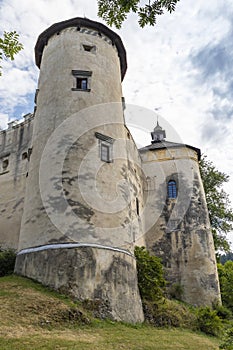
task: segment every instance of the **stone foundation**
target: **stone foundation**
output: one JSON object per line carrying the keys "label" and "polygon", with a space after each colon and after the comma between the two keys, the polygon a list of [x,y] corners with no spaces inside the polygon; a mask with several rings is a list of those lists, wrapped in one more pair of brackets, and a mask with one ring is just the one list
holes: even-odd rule
{"label": "stone foundation", "polygon": [[86,300],[96,301],[101,304],[104,311],[103,317],[119,321],[123,321],[132,323],[143,322],[144,318],[142,308],[141,301],[137,285],[136,262],[132,255],[118,251],[89,247],[81,247],[77,248],[47,249],[37,251],[35,249],[28,253],[19,253],[16,260],[15,273],[39,281],[44,285],[52,288],[73,298],[81,301]]}

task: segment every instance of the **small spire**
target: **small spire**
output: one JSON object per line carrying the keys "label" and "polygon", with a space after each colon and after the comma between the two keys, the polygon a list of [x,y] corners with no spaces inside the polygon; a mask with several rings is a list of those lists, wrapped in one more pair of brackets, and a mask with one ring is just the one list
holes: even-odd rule
{"label": "small spire", "polygon": [[152,143],[164,141],[166,137],[166,133],[159,124],[158,118],[159,118],[157,115],[157,123],[156,127],[155,127],[153,132],[151,132],[152,141],[150,142]]}

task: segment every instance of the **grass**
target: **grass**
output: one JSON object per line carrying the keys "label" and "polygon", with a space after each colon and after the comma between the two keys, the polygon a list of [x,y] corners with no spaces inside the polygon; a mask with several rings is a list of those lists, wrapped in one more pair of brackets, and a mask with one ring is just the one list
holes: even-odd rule
{"label": "grass", "polygon": [[95,320],[84,310],[80,304],[76,304],[66,297],[54,292],[52,292],[39,284],[27,279],[14,276],[0,278],[0,350],[35,350],[40,349],[53,350],[57,349],[98,350],[168,350],[172,349],[183,350],[218,350],[218,338],[211,338],[204,335],[181,329],[160,329],[151,327],[147,325],[129,325],[115,322]]}

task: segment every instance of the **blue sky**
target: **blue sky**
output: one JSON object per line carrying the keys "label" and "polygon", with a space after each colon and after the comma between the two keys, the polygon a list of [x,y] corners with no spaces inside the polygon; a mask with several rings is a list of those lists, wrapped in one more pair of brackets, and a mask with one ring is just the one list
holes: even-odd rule
{"label": "blue sky", "polygon": [[[161,116],[161,121],[168,122],[176,132],[183,142],[200,148],[216,166],[220,170],[229,174],[231,178],[225,188],[233,203],[233,76],[232,71],[233,43],[232,39],[233,29],[233,2],[229,0],[211,0],[211,3],[203,0],[180,0],[175,13],[163,15],[157,22],[157,26],[143,29],[139,28],[135,15],[130,15],[121,30],[115,30],[121,37],[127,50],[128,68],[123,85],[123,92],[127,103],[145,107],[158,112]],[[56,0],[39,0],[35,1],[25,0],[0,0],[0,33],[4,30],[15,30],[19,33],[25,49],[16,57],[15,62],[3,62],[3,75],[0,79],[0,126],[6,128],[8,120],[19,119],[24,115],[33,111],[35,90],[37,85],[39,71],[34,62],[34,48],[38,35],[49,26],[55,23],[72,17],[83,16],[104,22],[97,17],[97,5],[95,0],[64,0],[60,2]],[[145,120],[138,122],[130,119],[130,122],[150,131],[154,127],[153,122]],[[142,145],[149,144],[149,134],[136,132],[137,141]],[[167,138],[173,141],[173,133],[168,130]]]}

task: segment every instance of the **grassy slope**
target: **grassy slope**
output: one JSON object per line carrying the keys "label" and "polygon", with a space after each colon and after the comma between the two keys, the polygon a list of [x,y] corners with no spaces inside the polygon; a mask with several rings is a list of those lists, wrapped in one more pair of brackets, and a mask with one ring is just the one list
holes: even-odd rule
{"label": "grassy slope", "polygon": [[[143,325],[134,326],[107,321],[101,321],[93,320],[87,324],[91,318],[83,312],[82,308],[68,299],[48,290],[40,285],[29,280],[14,276],[0,278],[0,350],[28,350],[41,349],[52,350],[56,349],[101,350],[123,349],[128,350],[167,350],[171,349],[184,350],[218,350],[218,341],[214,338],[209,338],[203,335],[190,332],[186,330],[174,329],[158,329]],[[81,312],[74,313],[74,308],[81,310]]]}

